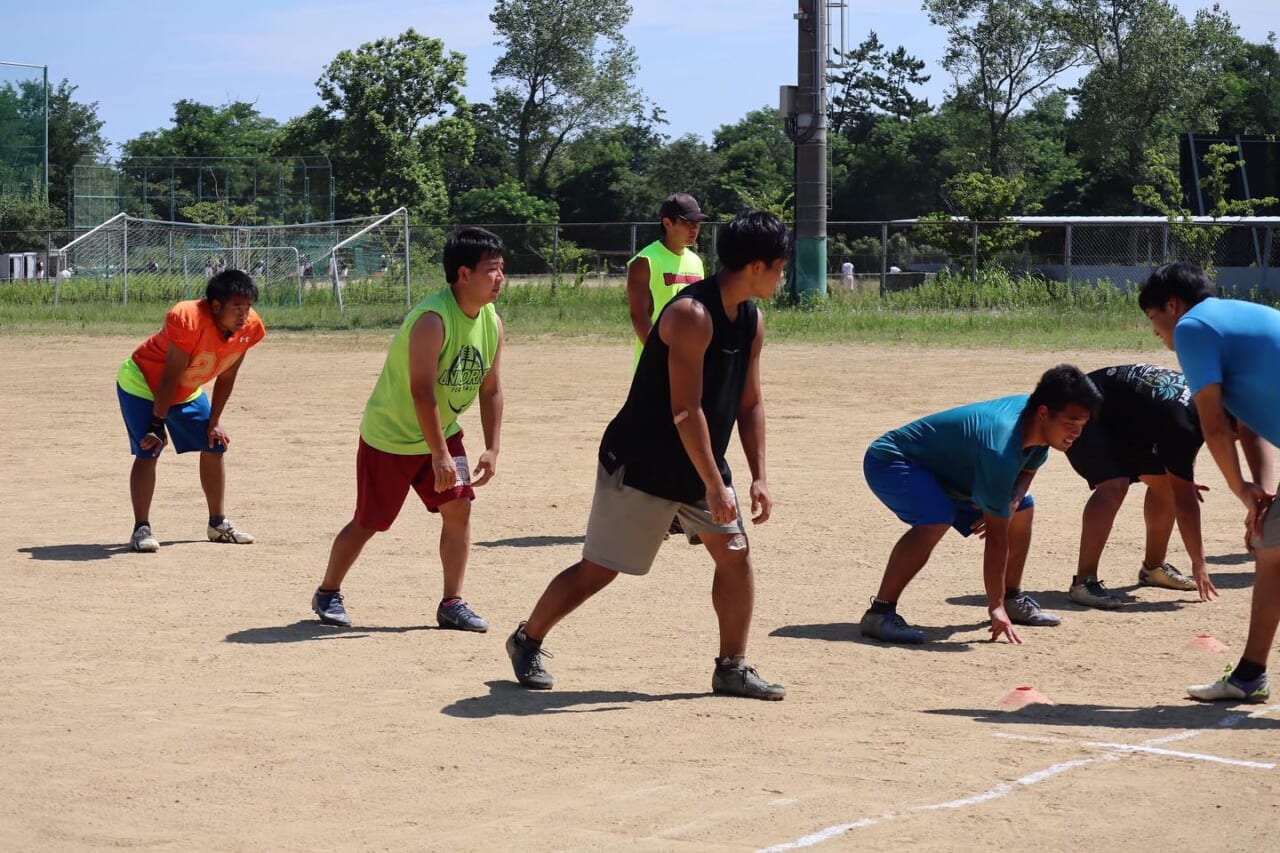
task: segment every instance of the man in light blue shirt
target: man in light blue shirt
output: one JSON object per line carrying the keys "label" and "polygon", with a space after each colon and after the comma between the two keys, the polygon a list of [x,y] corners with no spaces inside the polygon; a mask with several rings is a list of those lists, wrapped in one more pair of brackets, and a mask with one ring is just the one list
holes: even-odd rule
{"label": "man in light blue shirt", "polygon": [[[1216,682],[1187,689],[1193,699],[1266,702],[1270,694],[1265,668],[1280,618],[1280,513],[1268,512],[1276,495],[1265,488],[1276,483],[1264,441],[1280,445],[1280,311],[1250,302],[1218,299],[1204,271],[1189,263],[1160,265],[1141,286],[1138,303],[1151,322],[1155,334],[1176,354],[1191,390],[1205,440],[1230,489],[1246,508],[1246,544],[1255,555],[1256,569],[1248,640],[1237,666]],[[1245,480],[1233,440],[1238,435],[1253,481]],[[1240,428],[1233,432],[1227,415],[1236,417]]]}
{"label": "man in light blue shirt", "polygon": [[1034,502],[1027,490],[1036,471],[1047,459],[1049,447],[1066,451],[1101,403],[1101,395],[1084,373],[1074,366],[1061,365],[1046,372],[1031,395],[1019,395],[968,405],[927,416],[880,436],[869,447],[864,459],[864,474],[875,495],[910,528],[893,548],[878,592],[860,623],[863,635],[888,642],[922,643],[925,632],[910,626],[896,611],[897,600],[950,527],[966,536],[977,531],[985,540],[983,573],[993,640],[1005,635],[1013,644],[1022,642],[1012,625],[1052,626],[1061,620],[1043,609],[1019,587],[1030,543]]}

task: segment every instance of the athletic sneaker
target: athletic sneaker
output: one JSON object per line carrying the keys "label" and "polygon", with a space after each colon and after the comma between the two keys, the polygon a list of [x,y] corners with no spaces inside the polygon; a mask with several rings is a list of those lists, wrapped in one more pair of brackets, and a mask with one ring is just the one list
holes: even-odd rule
{"label": "athletic sneaker", "polygon": [[329,592],[322,592],[317,589],[313,596],[311,607],[322,623],[343,627],[351,627],[351,620],[345,609],[343,597],[341,591]]}
{"label": "athletic sneaker", "polygon": [[1187,691],[1190,698],[1200,701],[1210,702],[1215,701],[1232,701],[1256,704],[1268,701],[1270,694],[1266,672],[1251,682],[1238,682],[1232,676],[1233,667],[1228,664],[1221,680],[1207,684],[1188,687]]}
{"label": "athletic sneaker", "polygon": [[146,553],[152,553],[158,551],[159,547],[159,542],[153,535],[150,526],[145,524],[136,528],[131,537],[129,546],[131,551]]}
{"label": "athletic sneaker", "polygon": [[1165,563],[1159,567],[1149,568],[1144,563],[1140,569],[1138,579],[1139,585],[1156,587],[1182,591],[1190,591],[1198,589],[1194,579],[1183,574],[1170,563]]}
{"label": "athletic sneaker", "polygon": [[543,666],[542,658],[554,656],[541,647],[541,642],[530,639],[524,633],[525,622],[521,622],[517,628],[506,640],[506,649],[512,664],[517,681],[526,688],[541,690],[551,689],[554,683],[554,678]]}
{"label": "athletic sneaker", "polygon": [[459,598],[454,598],[447,601],[441,601],[438,607],[436,616],[439,627],[474,632],[486,633],[490,625],[471,609],[465,601]]}
{"label": "athletic sneaker", "polygon": [[1026,626],[1043,627],[1057,626],[1062,622],[1061,617],[1044,610],[1040,606],[1028,593],[1020,593],[1012,598],[1006,598],[1003,603],[1007,614],[1013,623]]}
{"label": "athletic sneaker", "polygon": [[1069,597],[1071,601],[1084,606],[1107,610],[1114,610],[1123,606],[1123,600],[1109,592],[1102,583],[1095,578],[1087,578],[1083,582],[1071,584],[1069,591]]}
{"label": "athletic sneaker", "polygon": [[868,610],[863,616],[859,625],[862,636],[872,638],[891,643],[912,644],[922,644],[925,640],[924,632],[908,625],[904,618],[896,612],[886,613],[878,613]]}
{"label": "athletic sneaker", "polygon": [[784,699],[787,690],[781,685],[767,682],[760,676],[754,667],[748,665],[742,657],[717,659],[712,680],[713,693],[774,701]]}
{"label": "athletic sneaker", "polygon": [[231,544],[252,544],[255,540],[254,536],[246,532],[236,529],[230,520],[225,518],[217,527],[209,526],[207,530],[208,539],[213,542]]}

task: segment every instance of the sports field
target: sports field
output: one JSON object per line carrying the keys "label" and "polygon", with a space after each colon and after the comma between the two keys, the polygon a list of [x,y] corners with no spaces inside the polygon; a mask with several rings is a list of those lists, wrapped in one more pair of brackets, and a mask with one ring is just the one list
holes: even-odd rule
{"label": "sports field", "polygon": [[[129,454],[113,388],[115,370],[139,338],[0,337],[0,553],[5,554],[5,699],[0,705],[0,848],[11,850],[787,850],[1139,849],[1266,850],[1280,814],[1280,716],[1275,706],[1205,707],[1182,698],[1185,685],[1211,680],[1240,653],[1253,569],[1242,548],[1241,511],[1205,452],[1197,472],[1209,491],[1203,528],[1221,600],[1200,605],[1192,594],[1133,588],[1142,551],[1141,492],[1130,493],[1102,562],[1102,580],[1133,595],[1125,610],[1107,614],[1066,603],[1086,488],[1057,453],[1036,479],[1036,528],[1025,586],[1066,620],[1058,629],[1022,629],[1025,646],[986,643],[980,543],[949,535],[901,602],[903,615],[930,632],[926,646],[906,649],[861,641],[856,626],[901,527],[861,481],[861,453],[874,436],[925,412],[1030,389],[1043,369],[1065,360],[1087,369],[1135,361],[1173,363],[1171,353],[1060,353],[766,344],[763,360],[774,519],[750,532],[758,580],[751,662],[791,691],[781,704],[710,695],[716,636],[709,560],[701,549],[669,540],[649,578],[621,578],[548,637],[557,689],[535,694],[516,688],[502,643],[556,571],[577,559],[591,494],[598,436],[626,394],[630,346],[515,340],[504,352],[506,418],[497,478],[478,493],[466,597],[495,627],[485,636],[435,630],[438,522],[412,502],[390,532],[373,539],[343,587],[356,629],[321,627],[308,608],[332,538],[353,510],[356,428],[391,333],[327,336],[273,334],[247,358],[223,422],[230,433],[228,512],[260,541],[242,548],[208,544],[195,459],[165,453],[151,521],[163,546],[158,555],[127,554]],[[997,703],[1014,686],[1033,686],[1058,704],[1004,712]],[[1220,655],[1185,648],[1200,633],[1228,644]],[[473,458],[480,450],[478,412],[465,415]],[[747,470],[736,446],[729,461],[742,478]],[[1175,534],[1172,561],[1187,567]]]}

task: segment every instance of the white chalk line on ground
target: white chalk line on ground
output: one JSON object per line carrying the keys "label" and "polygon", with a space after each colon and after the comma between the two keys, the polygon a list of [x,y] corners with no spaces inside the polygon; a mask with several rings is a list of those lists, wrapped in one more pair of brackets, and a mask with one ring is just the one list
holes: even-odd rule
{"label": "white chalk line on ground", "polygon": [[[1143,753],[1159,756],[1179,758],[1264,770],[1274,769],[1277,764],[1229,758],[1208,754],[1160,749],[1151,744],[1135,745],[1121,743],[1084,741],[1062,738],[1033,737],[1006,733],[995,733],[994,737],[1010,740],[1051,744],[1072,744],[1082,747],[1129,753]],[[1190,735],[1199,734],[1191,731]],[[1168,738],[1162,742],[1169,742]]]}
{"label": "white chalk line on ground", "polygon": [[[1019,790],[1037,784],[1067,771],[1092,764],[1118,761],[1125,755],[1140,752],[1166,753],[1186,757],[1199,755],[1192,753],[1179,754],[1168,750],[1158,750],[1157,745],[1189,739],[1207,731],[1231,728],[1248,718],[1250,714],[1233,714],[1222,719],[1211,729],[1194,729],[1150,739],[1139,744],[1080,744],[1088,746],[1105,747],[1110,750],[1103,755],[1060,762],[1012,781],[999,784],[988,790],[975,795],[939,803],[911,807],[899,812],[891,811],[877,817],[869,817],[848,823],[832,826],[796,840],[760,849],[757,853],[778,853],[814,846],[851,831],[876,825],[915,813],[948,809],[964,808],[1002,798]],[[1068,739],[1034,737],[996,733],[999,737],[1049,743],[1081,743]],[[1280,706],[1268,706],[1253,713],[1258,717],[1280,709]],[[1235,760],[1217,759],[1223,762],[1235,764]],[[1270,769],[1272,765],[1258,769]],[[1251,762],[1245,766],[1261,763]]]}

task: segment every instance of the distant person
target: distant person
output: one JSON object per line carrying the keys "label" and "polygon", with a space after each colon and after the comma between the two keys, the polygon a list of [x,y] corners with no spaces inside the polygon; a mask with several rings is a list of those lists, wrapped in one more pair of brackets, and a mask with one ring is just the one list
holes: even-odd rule
{"label": "distant person", "polygon": [[44,264],[42,259],[38,258],[37,257],[35,265],[35,278],[40,280],[44,279]]}
{"label": "distant person", "polygon": [[[1277,483],[1269,449],[1263,443],[1280,444],[1280,384],[1277,380],[1277,367],[1280,363],[1280,310],[1247,301],[1216,298],[1212,283],[1200,267],[1182,262],[1157,266],[1139,289],[1139,306],[1151,321],[1154,333],[1176,354],[1194,401],[1204,439],[1227,484],[1245,508],[1245,546],[1254,553],[1255,569],[1250,620],[1246,644],[1239,660],[1219,681],[1187,688],[1191,698],[1202,701],[1266,702],[1270,695],[1266,668],[1280,619],[1280,512],[1272,512],[1276,493],[1266,488]],[[1235,445],[1237,433],[1253,480],[1245,480]],[[1232,432],[1231,417],[1239,423],[1238,431]]]}
{"label": "distant person", "polygon": [[[436,611],[437,624],[445,628],[477,632],[488,631],[488,625],[461,596],[470,548],[470,517],[475,488],[486,484],[495,475],[504,407],[500,376],[502,324],[494,307],[504,281],[504,246],[497,236],[481,228],[464,228],[449,235],[442,254],[447,285],[412,308],[396,333],[362,418],[356,463],[357,495],[354,515],[333,541],[325,574],[312,599],[312,608],[323,623],[346,627],[352,625],[340,587],[368,540],[394,523],[411,487],[429,511],[441,516],[439,551],[443,572],[443,594]],[[477,460],[473,480],[458,418],[478,399],[485,448]]]}
{"label": "distant person", "polygon": [[338,262],[335,254],[330,254],[328,260],[328,274],[331,280],[338,274]]}
{"label": "distant person", "polygon": [[[1211,600],[1217,594],[1207,569],[1201,532],[1200,491],[1194,480],[1195,459],[1204,441],[1195,407],[1184,376],[1177,371],[1151,364],[1134,364],[1101,368],[1088,375],[1104,396],[1097,416],[1089,421],[1066,454],[1074,470],[1087,481],[1092,492],[1083,512],[1078,566],[1069,588],[1069,597],[1074,603],[1105,610],[1118,609],[1124,600],[1110,593],[1098,578],[1100,560],[1115,519],[1132,483],[1142,482],[1147,488],[1144,501],[1145,553],[1138,574],[1138,585],[1185,591],[1198,590],[1201,601]],[[1165,560],[1175,520],[1191,564],[1190,578]]]}
{"label": "distant person", "polygon": [[[247,351],[265,337],[265,327],[252,307],[258,296],[258,289],[249,275],[234,270],[215,275],[207,284],[205,298],[177,303],[167,314],[162,329],[143,342],[123,364],[117,373],[117,392],[134,459],[129,483],[135,521],[129,547],[136,552],[157,552],[159,545],[148,518],[155,488],[158,457],[171,438],[177,454],[200,451],[200,480],[208,505],[207,539],[218,543],[251,544],[255,537],[235,527],[224,513],[225,474],[223,457],[231,438],[220,422]],[[216,378],[211,401],[201,386]]]}
{"label": "distant person", "polygon": [[542,643],[555,625],[622,574],[643,575],[650,570],[674,514],[679,516],[687,529],[699,534],[715,565],[711,596],[719,625],[719,645],[712,676],[712,692],[768,700],[783,699],[786,688],[766,681],[744,660],[754,604],[754,585],[748,540],[725,454],[736,423],[751,475],[749,492],[754,524],[765,523],[773,510],[765,472],[765,423],[759,364],[764,338],[764,317],[754,300],[771,297],[784,269],[789,241],[785,225],[773,214],[748,210],[721,229],[718,243],[719,273],[681,290],[669,303],[645,342],[626,402],[604,432],[599,451],[594,495],[581,560],[554,577],[527,618],[508,638],[506,646],[518,683],[530,689],[551,689],[555,680],[544,668]]}
{"label": "distant person", "polygon": [[849,261],[845,261],[841,266],[841,276],[843,289],[847,292],[852,292],[854,288],[854,265]]}
{"label": "distant person", "polygon": [[1031,395],[1017,395],[964,406],[933,414],[886,433],[871,443],[864,457],[864,476],[873,493],[909,528],[892,548],[879,589],[860,623],[861,635],[892,643],[923,644],[925,632],[909,625],[896,609],[902,593],[927,562],[939,541],[952,527],[965,538],[977,531],[984,540],[983,574],[992,641],[1004,636],[1012,643],[1022,643],[1013,625],[1054,626],[1061,622],[1020,588],[1031,539],[1034,502],[1029,492],[1030,483],[1051,449],[1068,450],[1102,400],[1097,388],[1076,366],[1060,365],[1045,372]]}
{"label": "distant person", "polygon": [[212,259],[207,259],[203,271],[205,279],[211,279],[215,273]]}

